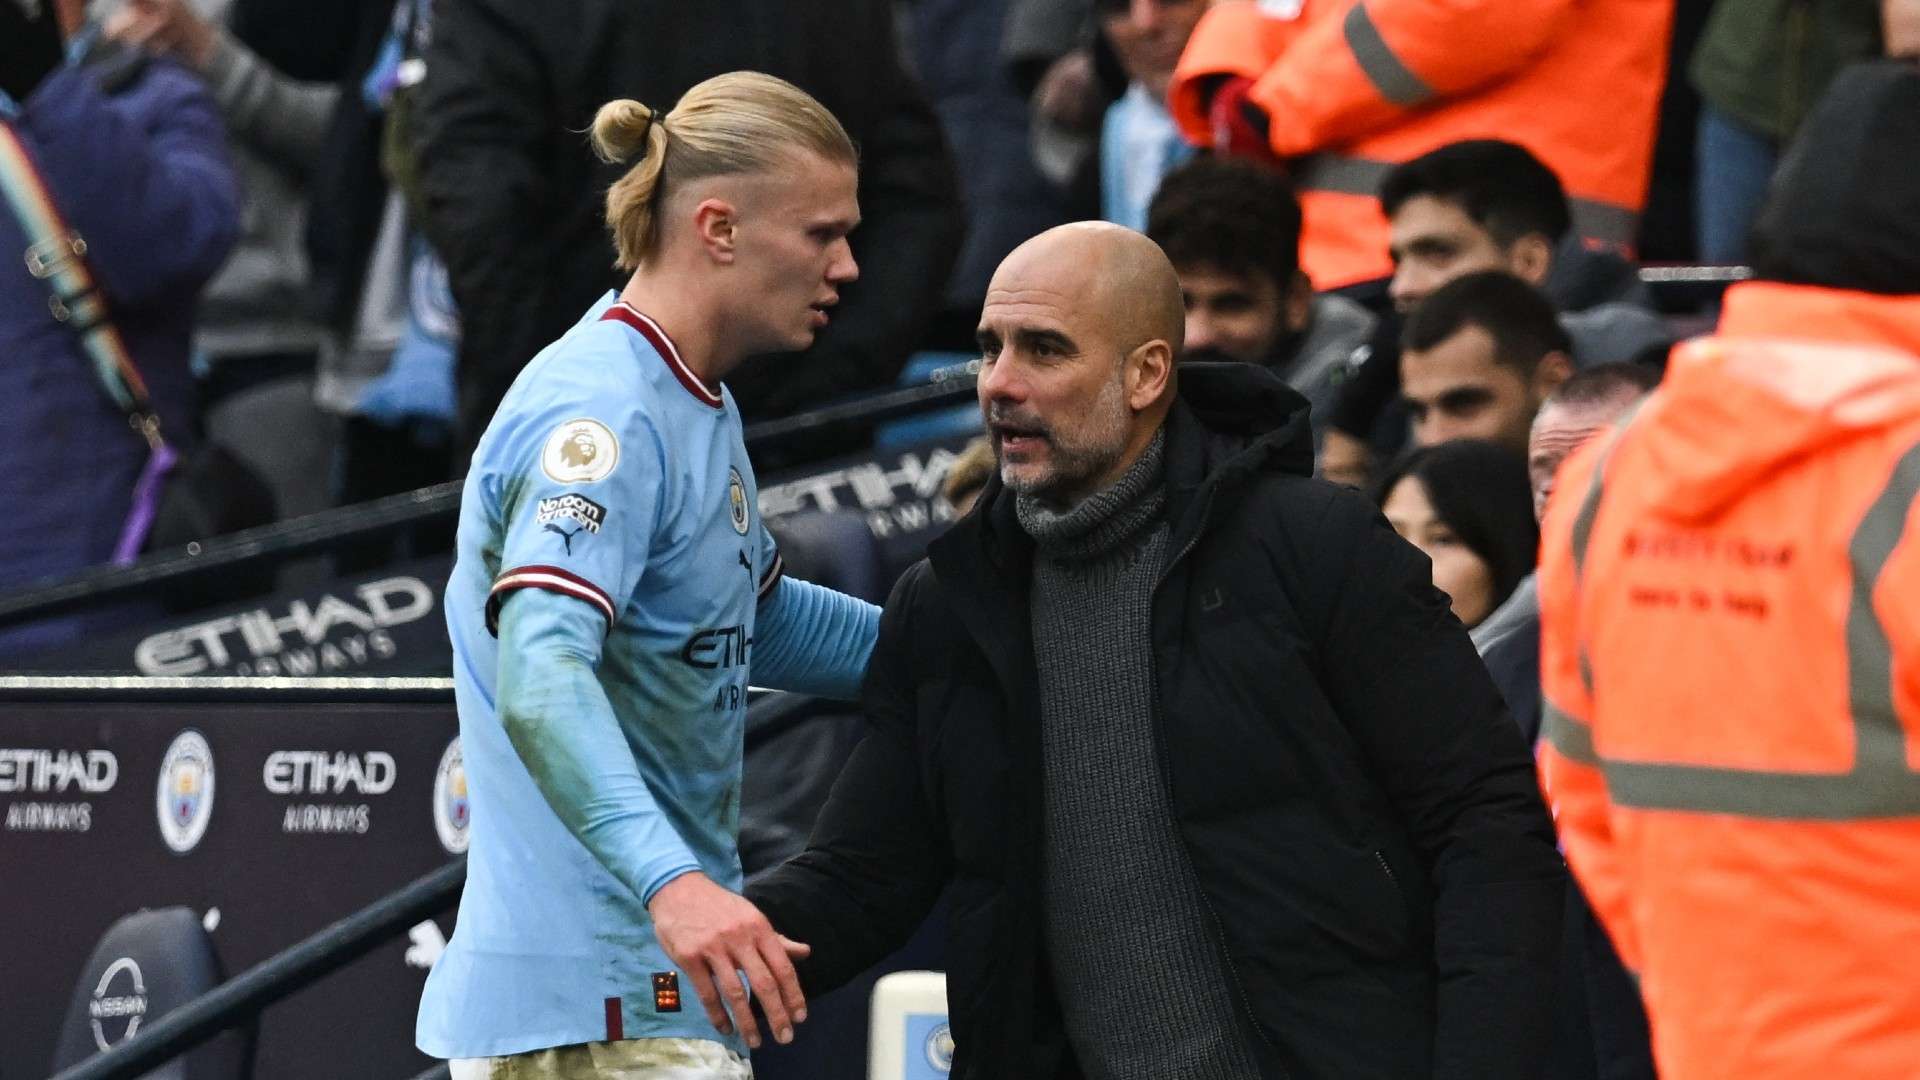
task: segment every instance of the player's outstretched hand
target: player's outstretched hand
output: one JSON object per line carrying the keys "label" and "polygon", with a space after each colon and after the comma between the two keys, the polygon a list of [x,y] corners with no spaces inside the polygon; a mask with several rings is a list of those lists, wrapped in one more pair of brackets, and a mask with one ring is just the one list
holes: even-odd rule
{"label": "player's outstretched hand", "polygon": [[729,1035],[736,1023],[750,1048],[759,1048],[761,1037],[739,977],[744,972],[778,1042],[785,1044],[793,1038],[793,1024],[806,1020],[805,1002],[791,958],[807,957],[810,948],[776,933],[764,915],[747,899],[718,885],[701,872],[680,875],[657,890],[649,906],[657,938],[666,954],[688,977],[716,1030]]}

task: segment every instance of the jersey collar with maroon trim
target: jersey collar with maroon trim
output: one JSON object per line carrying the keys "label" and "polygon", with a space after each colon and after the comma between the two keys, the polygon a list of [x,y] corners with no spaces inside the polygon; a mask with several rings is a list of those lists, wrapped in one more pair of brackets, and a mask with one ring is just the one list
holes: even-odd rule
{"label": "jersey collar with maroon trim", "polygon": [[723,401],[719,394],[710,388],[686,365],[677,348],[658,323],[622,299],[607,309],[600,319],[622,322],[637,332],[666,360],[673,373],[686,390],[704,404],[717,409],[723,407]]}

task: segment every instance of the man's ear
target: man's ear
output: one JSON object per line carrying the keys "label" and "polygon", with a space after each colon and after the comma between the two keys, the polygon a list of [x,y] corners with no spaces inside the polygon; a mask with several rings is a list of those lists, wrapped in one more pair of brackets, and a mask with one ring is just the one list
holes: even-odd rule
{"label": "man's ear", "polygon": [[1173,376],[1174,360],[1172,347],[1164,339],[1153,339],[1138,347],[1126,357],[1125,385],[1128,407],[1136,413],[1150,408],[1171,392]]}
{"label": "man's ear", "polygon": [[1286,330],[1297,335],[1305,330],[1311,319],[1314,292],[1311,281],[1304,272],[1296,271],[1285,285],[1283,296],[1283,316]]}
{"label": "man's ear", "polygon": [[1555,245],[1543,234],[1535,232],[1524,235],[1509,248],[1507,253],[1509,268],[1513,274],[1537,288],[1543,287],[1551,270]]}
{"label": "man's ear", "polygon": [[1574,371],[1574,365],[1568,354],[1556,350],[1544,355],[1535,368],[1533,382],[1533,393],[1536,401],[1543,401],[1571,377]]}
{"label": "man's ear", "polygon": [[695,232],[703,250],[717,263],[729,266],[735,258],[737,211],[733,203],[717,198],[706,198],[696,206],[693,213]]}

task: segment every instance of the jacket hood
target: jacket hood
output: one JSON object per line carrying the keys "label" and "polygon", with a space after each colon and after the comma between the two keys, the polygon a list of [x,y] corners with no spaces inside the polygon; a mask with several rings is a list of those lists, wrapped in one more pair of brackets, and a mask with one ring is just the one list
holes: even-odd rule
{"label": "jacket hood", "polygon": [[[1308,400],[1271,370],[1250,364],[1192,362],[1178,367],[1178,399],[1168,422],[1170,439],[1182,443],[1197,434],[1186,430],[1191,423],[1202,433],[1206,451],[1204,474],[1210,476],[1228,469],[1268,470],[1310,476],[1315,468]],[[1197,479],[1191,475],[1173,477],[1176,483]]]}
{"label": "jacket hood", "polygon": [[1752,262],[1757,275],[1770,280],[1888,295],[1920,294],[1920,183],[1915,183],[1914,164],[1920,157],[1920,65],[1903,59],[1859,63],[1840,73],[1783,157],[1765,205],[1753,226]]}
{"label": "jacket hood", "polygon": [[1675,356],[1661,388],[1633,424],[1637,441],[1654,459],[1643,480],[1657,505],[1682,520],[1710,517],[1791,460],[1920,417],[1920,296],[1902,298],[1751,282],[1728,291],[1719,333],[1683,346]]}

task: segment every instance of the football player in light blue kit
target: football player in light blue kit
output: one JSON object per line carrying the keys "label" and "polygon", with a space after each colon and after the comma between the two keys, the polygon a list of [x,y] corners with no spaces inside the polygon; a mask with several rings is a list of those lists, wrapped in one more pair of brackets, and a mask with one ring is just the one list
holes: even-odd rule
{"label": "football player in light blue kit", "polygon": [[790,959],[807,948],[779,936],[744,897],[736,845],[747,685],[754,684],[853,698],[878,629],[876,607],[782,575],[780,558],[760,518],[737,410],[719,380],[748,355],[806,348],[857,270],[846,238],[858,221],[855,151],[840,124],[809,95],[771,76],[733,72],[694,86],[664,118],[631,100],[602,107],[591,135],[603,158],[635,164],[607,195],[607,220],[630,280],[526,366],[480,441],[465,485],[456,566],[445,598],[473,820],[468,879],[454,936],[427,980],[416,1033],[422,1051],[454,1061],[454,1077],[683,1080],[750,1077],[745,1053],[761,1039],[742,983],[746,982],[781,1043],[806,1011]]}

